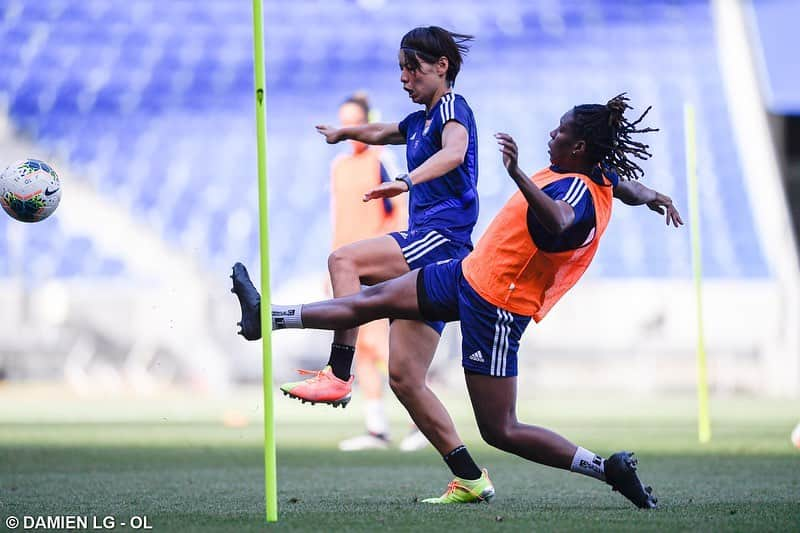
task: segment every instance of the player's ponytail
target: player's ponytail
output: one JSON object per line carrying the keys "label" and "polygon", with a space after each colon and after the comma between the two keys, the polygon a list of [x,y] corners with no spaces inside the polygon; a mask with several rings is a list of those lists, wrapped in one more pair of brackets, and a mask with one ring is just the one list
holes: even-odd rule
{"label": "player's ponytail", "polygon": [[400,47],[404,53],[407,67],[411,70],[419,69],[420,61],[430,64],[434,64],[442,57],[446,57],[448,61],[448,69],[445,78],[452,87],[463,63],[463,56],[469,51],[469,42],[474,40],[473,36],[465,34],[454,33],[437,26],[416,27],[402,37]]}

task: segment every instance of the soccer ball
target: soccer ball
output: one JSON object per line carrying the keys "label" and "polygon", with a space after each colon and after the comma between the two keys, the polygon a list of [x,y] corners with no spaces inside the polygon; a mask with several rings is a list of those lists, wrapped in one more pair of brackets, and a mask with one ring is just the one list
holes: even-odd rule
{"label": "soccer ball", "polygon": [[38,222],[50,216],[58,206],[61,196],[61,187],[59,177],[53,168],[45,162],[34,159],[26,159],[14,163],[8,166],[0,176],[0,204],[11,217],[23,222]]}

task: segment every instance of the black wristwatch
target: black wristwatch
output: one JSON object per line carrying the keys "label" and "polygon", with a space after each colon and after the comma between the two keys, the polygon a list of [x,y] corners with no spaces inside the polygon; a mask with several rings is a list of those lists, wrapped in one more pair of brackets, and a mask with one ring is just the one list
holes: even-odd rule
{"label": "black wristwatch", "polygon": [[406,183],[408,188],[409,192],[413,186],[413,183],[407,173],[402,173],[404,174],[401,174],[394,179],[397,181],[401,181]]}

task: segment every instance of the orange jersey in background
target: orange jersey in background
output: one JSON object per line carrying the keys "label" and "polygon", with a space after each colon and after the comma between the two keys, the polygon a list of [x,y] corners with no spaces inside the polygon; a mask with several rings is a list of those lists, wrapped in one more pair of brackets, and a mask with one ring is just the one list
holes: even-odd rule
{"label": "orange jersey in background", "polygon": [[[363,202],[363,194],[381,184],[381,149],[371,147],[358,153],[341,154],[333,162],[331,168],[331,206],[333,233],[333,249],[362,240],[377,237],[393,231],[404,229],[407,223],[407,204],[403,199],[392,198],[392,213],[386,213],[385,202],[378,200]],[[357,342],[357,352],[360,357],[370,357],[382,362],[388,360],[388,343],[389,323],[384,319],[361,326]]]}
{"label": "orange jersey in background", "polygon": [[359,153],[342,154],[333,161],[331,168],[331,208],[333,232],[333,249],[358,241],[375,237],[404,228],[407,215],[407,209],[403,202],[392,199],[392,213],[387,213],[383,202],[379,200],[363,202],[363,194],[381,184],[381,149],[372,147]]}
{"label": "orange jersey in background", "polygon": [[556,173],[547,167],[533,175],[531,179],[540,188],[569,176],[580,177],[591,195],[595,210],[595,227],[585,245],[577,249],[560,252],[548,252],[538,249],[528,230],[527,219],[528,204],[521,192],[515,193],[494,219],[474,250],[462,263],[463,273],[472,288],[488,302],[496,306],[520,315],[531,316],[538,323],[558,300],[578,281],[591,263],[600,240],[609,222],[612,210],[613,190],[611,185],[599,185],[586,175]]}

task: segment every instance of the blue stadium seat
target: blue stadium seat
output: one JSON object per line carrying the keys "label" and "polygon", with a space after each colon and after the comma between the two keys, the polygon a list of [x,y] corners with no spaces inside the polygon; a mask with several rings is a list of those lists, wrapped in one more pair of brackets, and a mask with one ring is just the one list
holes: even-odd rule
{"label": "blue stadium seat", "polygon": [[[701,222],[705,238],[704,269],[709,277],[762,277],[770,275],[756,233],[723,94],[708,3],[661,0],[621,7],[617,0],[571,0],[555,3],[509,2],[502,14],[478,0],[399,6],[389,3],[373,11],[348,0],[284,3],[266,2],[269,160],[274,278],[323,269],[330,239],[327,187],[329,163],[339,148],[328,146],[313,130],[315,123],[336,121],[336,106],[354,90],[366,88],[384,120],[398,120],[415,109],[400,89],[396,52],[401,35],[421,20],[437,20],[478,36],[456,86],[470,101],[479,123],[482,208],[480,227],[484,227],[514,189],[493,148],[491,133],[500,129],[512,132],[520,143],[523,167],[530,172],[546,163],[547,134],[570,105],[604,101],[618,92],[629,91],[638,112],[651,103],[653,123],[662,130],[650,138],[656,158],[644,164],[648,183],[665,186],[681,207],[687,207],[681,118],[683,102],[691,98],[697,106],[702,153],[707,163],[701,176],[703,199],[726,207],[704,209]],[[237,2],[156,1],[88,3],[77,0],[8,1],[22,7],[20,17],[0,30],[0,62],[22,75],[20,81],[0,78],[0,98],[5,97],[16,126],[51,148],[68,147],[67,158],[107,195],[130,194],[135,216],[158,221],[164,239],[179,246],[190,228],[202,228],[205,241],[198,258],[212,271],[241,258],[257,258],[257,225],[233,244],[228,242],[229,217],[237,209],[245,208],[254,222],[257,218],[254,126],[252,118],[252,51],[249,4]],[[664,233],[663,222],[643,212],[618,215],[626,226],[610,228],[591,275],[669,278],[688,276],[688,232]],[[64,246],[56,276],[125,274],[122,259],[98,257],[90,262],[66,257],[74,252]],[[170,190],[168,168],[175,157],[184,159],[190,176]],[[80,236],[61,236],[93,257],[98,253]],[[0,256],[9,243],[3,234],[0,222]],[[110,175],[92,176],[93,169],[104,169]],[[476,12],[474,20],[453,15]],[[0,261],[0,277],[10,274]],[[35,60],[24,62],[23,55],[33,53]],[[657,58],[672,57],[668,65]]]}

